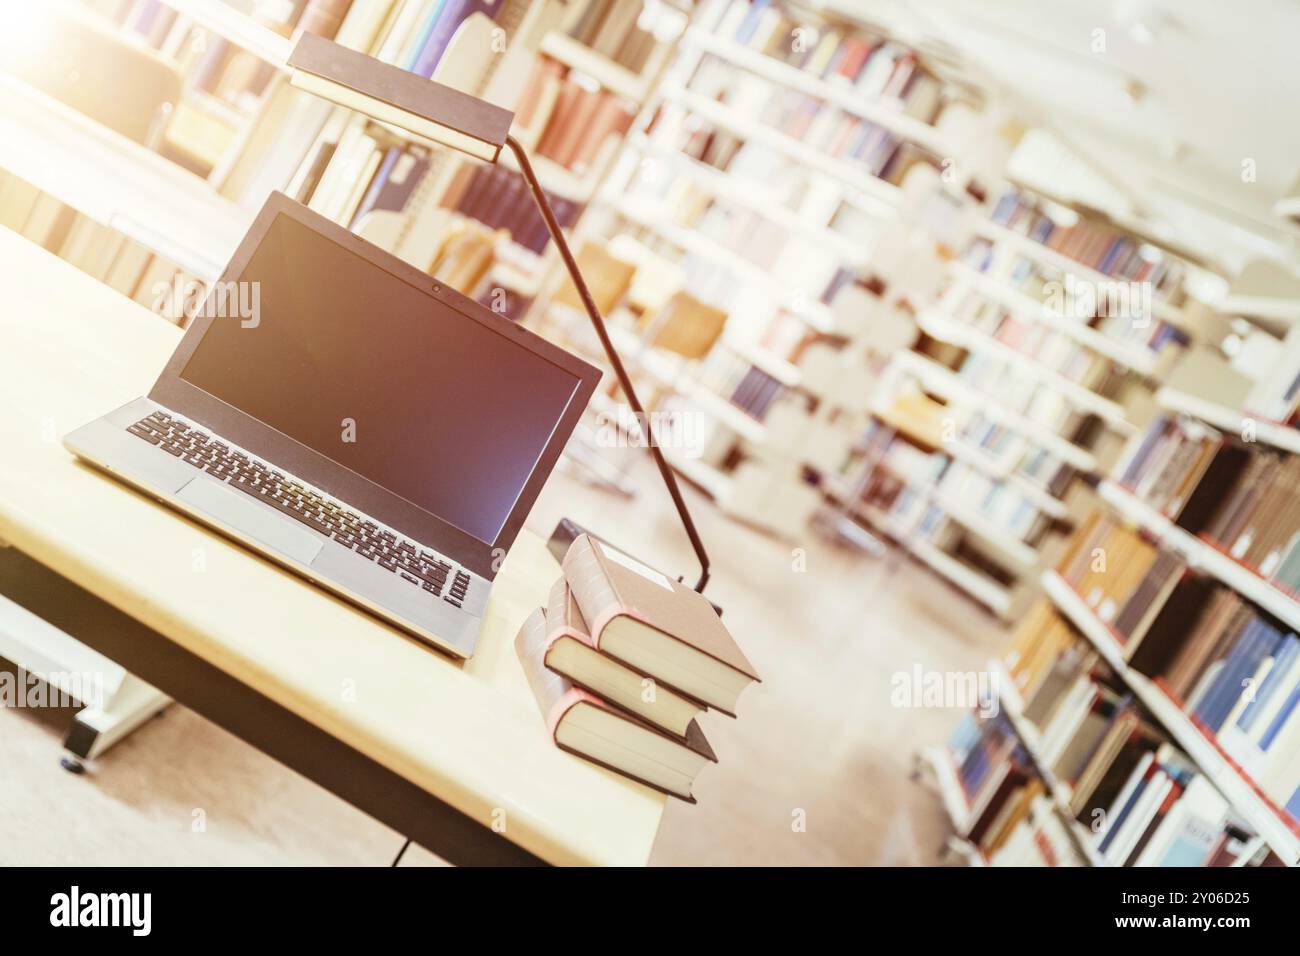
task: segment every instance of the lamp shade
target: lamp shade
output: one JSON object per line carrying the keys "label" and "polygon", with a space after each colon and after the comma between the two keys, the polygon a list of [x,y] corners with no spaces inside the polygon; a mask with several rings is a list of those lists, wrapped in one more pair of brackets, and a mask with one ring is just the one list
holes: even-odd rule
{"label": "lamp shade", "polygon": [[302,33],[288,61],[293,86],[386,123],[492,163],[496,161],[506,140],[514,114],[471,95],[409,72],[310,33]]}

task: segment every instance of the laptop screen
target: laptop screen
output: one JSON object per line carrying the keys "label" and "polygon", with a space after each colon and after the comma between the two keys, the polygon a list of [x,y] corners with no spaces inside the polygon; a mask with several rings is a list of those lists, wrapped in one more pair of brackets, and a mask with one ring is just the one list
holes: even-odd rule
{"label": "laptop screen", "polygon": [[535,352],[446,305],[286,215],[277,216],[233,289],[220,290],[230,302],[238,294],[241,308],[218,313],[181,372],[182,379],[487,544],[495,541],[581,383],[575,376]]}

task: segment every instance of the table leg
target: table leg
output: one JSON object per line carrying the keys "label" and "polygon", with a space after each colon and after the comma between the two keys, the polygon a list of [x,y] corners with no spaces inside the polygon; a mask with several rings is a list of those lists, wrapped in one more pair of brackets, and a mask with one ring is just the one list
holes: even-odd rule
{"label": "table leg", "polygon": [[65,748],[77,757],[87,759],[97,757],[150,718],[161,713],[171,701],[167,696],[131,673],[127,673],[115,693],[99,707],[87,707],[76,715],[64,743]]}

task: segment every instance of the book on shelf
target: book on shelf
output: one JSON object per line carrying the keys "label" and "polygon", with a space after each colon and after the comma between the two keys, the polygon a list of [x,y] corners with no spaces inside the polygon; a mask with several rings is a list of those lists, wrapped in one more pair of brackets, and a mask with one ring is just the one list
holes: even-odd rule
{"label": "book on shelf", "polygon": [[701,27],[724,39],[827,82],[832,88],[859,93],[865,98],[882,100],[901,107],[901,112],[925,123],[932,123],[940,103],[942,82],[925,67],[916,53],[899,43],[863,28],[828,23],[810,28],[805,11],[763,1],[734,0],[701,12]]}
{"label": "book on shelf", "polygon": [[570,5],[573,9],[566,16],[566,21],[562,28],[568,36],[600,55],[639,75],[645,67],[657,43],[653,34],[637,25],[643,10],[642,0],[583,0]]}
{"label": "book on shelf", "polygon": [[[1206,577],[1191,573],[1180,557],[1162,549],[1153,555],[1153,546],[1106,515],[1093,514],[1080,528],[1058,571],[1114,635],[1120,652],[1134,670],[1163,686],[1187,716],[1217,741],[1277,805],[1294,817],[1300,790],[1300,763],[1295,760],[1300,741],[1300,716],[1290,702],[1300,695],[1299,641],[1293,632],[1232,589]],[[1104,608],[1119,609],[1109,621],[1102,617]]]}
{"label": "book on shelf", "polygon": [[691,790],[699,771],[717,758],[697,725],[692,723],[685,738],[670,734],[593,694],[578,688],[563,676],[545,667],[544,658],[547,646],[547,622],[545,612],[539,607],[527,617],[516,638],[515,649],[550,734],[557,747],[689,803],[696,802]]}
{"label": "book on shelf", "polygon": [[1257,442],[1242,442],[1239,438],[1177,415],[1158,415],[1134,447],[1120,476],[1120,484],[1136,497],[1164,515],[1189,534],[1203,538],[1234,561],[1245,566],[1288,594],[1300,593],[1300,456],[1277,452]]}
{"label": "book on shelf", "polygon": [[[528,193],[528,187],[519,173],[501,166],[475,165],[464,164],[442,200],[447,207],[492,229],[506,229],[517,244],[535,253],[543,252],[550,240],[545,222]],[[547,197],[561,226],[567,228],[575,223],[583,207],[576,202],[548,192]]]}
{"label": "book on shelf", "polygon": [[969,713],[955,729],[948,746],[968,813],[962,838],[968,839],[993,866],[1084,866],[1087,862],[1046,793],[1046,788],[1012,725],[1003,714],[984,721]]}
{"label": "book on shelf", "polygon": [[996,201],[990,215],[991,221],[1106,276],[1127,281],[1147,283],[1153,290],[1156,299],[1176,305],[1181,296],[1185,267],[1181,261],[1156,247],[1107,224],[1091,222],[1086,216],[1073,215],[1074,222],[1068,225],[1054,220],[1038,197],[1014,187],[1004,192]]}
{"label": "book on shelf", "polygon": [[571,72],[563,78],[557,77],[554,67],[543,59],[538,61],[531,85],[538,88],[539,94],[527,104],[529,108],[522,118],[525,126],[538,129],[535,153],[581,175],[592,167],[608,137],[622,135],[630,128],[635,112],[634,106],[622,97],[600,88],[586,78]]}
{"label": "book on shelf", "polygon": [[563,561],[564,573],[598,650],[732,717],[741,692],[759,678],[708,600],[698,593],[616,549],[583,534],[573,542]]}
{"label": "book on shelf", "polygon": [[1067,812],[1082,826],[1090,847],[1108,863],[1119,866],[1165,866],[1256,865],[1266,861],[1248,849],[1249,839],[1238,827],[1226,799],[1205,774],[1167,740],[1164,729],[1139,706],[1090,645],[1056,614],[1049,601],[1041,601],[1021,622],[1005,660],[1013,679],[1024,695],[1023,718],[1037,728],[1035,760],[1048,763],[1068,802]]}
{"label": "book on shelf", "polygon": [[353,0],[307,0],[296,25],[302,30],[329,39],[334,39],[351,7]]}

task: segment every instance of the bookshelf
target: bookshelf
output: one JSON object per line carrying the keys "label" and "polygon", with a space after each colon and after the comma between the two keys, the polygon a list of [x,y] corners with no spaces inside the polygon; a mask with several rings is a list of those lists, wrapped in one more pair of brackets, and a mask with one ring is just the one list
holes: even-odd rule
{"label": "bookshelf", "polygon": [[1075,406],[1096,415],[1108,423],[1126,432],[1132,430],[1121,405],[1094,392],[986,333],[974,330],[935,311],[925,310],[918,316],[919,327],[930,337],[968,351],[987,354],[1021,370],[1062,394]]}
{"label": "bookshelf", "polygon": [[[1002,244],[1041,263],[1059,274],[1071,274],[1090,282],[1102,284],[1114,281],[1115,277],[1100,271],[1026,236],[1022,235],[994,222],[986,221],[979,225],[978,232],[995,243]],[[1153,303],[1153,313],[1157,317],[1178,325],[1184,321],[1182,310],[1156,299]]]}
{"label": "bookshelf", "polygon": [[232,6],[225,0],[161,0],[169,7],[194,24],[226,39],[236,46],[253,54],[263,61],[281,70],[285,69],[293,44],[291,39],[278,33]]}
{"label": "bookshelf", "polygon": [[201,178],[175,165],[155,152],[103,126],[83,114],[12,77],[0,75],[0,167],[97,222],[127,236],[172,261],[186,271],[205,280],[216,279],[246,231],[252,216],[218,193]]}
{"label": "bookshelf", "polygon": [[1288,324],[1300,323],[1300,301],[1294,299],[1247,295],[1228,295],[1216,302],[1216,307],[1221,313],[1236,314],[1252,318],[1271,320]]}
{"label": "bookshelf", "polygon": [[[644,156],[666,163],[694,184],[719,198],[751,209],[793,233],[831,248],[839,260],[850,266],[864,266],[870,258],[870,247],[846,238],[839,233],[791,210],[781,204],[781,198],[766,183],[721,172],[678,151],[659,146],[643,133],[637,132],[628,139],[631,146]],[[820,331],[831,331],[834,323],[828,309],[820,303],[809,303],[801,313]]]}
{"label": "bookshelf", "polygon": [[1041,736],[1038,729],[1024,714],[1024,704],[1012,678],[1000,661],[996,659],[988,663],[988,671],[997,681],[1000,706],[1023,743],[1056,808],[1058,815],[1066,824],[1076,844],[1091,866],[1104,867],[1110,865],[1095,847],[1090,833],[1075,817],[1071,809],[1072,791],[1069,785],[1058,779],[1049,762],[1044,758]]}
{"label": "bookshelf", "polygon": [[1169,387],[1163,387],[1156,392],[1156,401],[1163,408],[1188,415],[1229,433],[1240,433],[1247,422],[1251,424],[1255,440],[1287,452],[1300,453],[1300,430],[1285,424],[1266,420]]}
{"label": "bookshelf", "polygon": [[1043,324],[1077,341],[1086,348],[1131,368],[1137,372],[1149,375],[1156,369],[1157,355],[1149,349],[1119,340],[1104,334],[1084,323],[1053,314],[1042,303],[960,261],[951,264],[950,269],[955,285],[970,285],[982,294],[1002,305],[1016,317],[1025,321]]}
{"label": "bookshelf", "polygon": [[834,179],[885,209],[898,203],[901,197],[897,186],[860,171],[853,165],[821,152],[788,134],[779,131],[712,99],[679,86],[666,86],[662,91],[665,98],[680,105],[689,113],[730,131],[743,138],[772,148],[798,163]]}
{"label": "bookshelf", "polygon": [[1084,472],[1093,472],[1097,466],[1096,458],[1088,451],[1062,437],[1051,429],[990,394],[969,385],[960,375],[938,362],[916,352],[907,351],[899,354],[891,365],[901,374],[919,382],[924,389],[947,399],[959,406],[976,409],[991,420],[1032,439],[1065,462]]}
{"label": "bookshelf", "polygon": [[592,78],[604,88],[633,101],[640,101],[645,97],[649,80],[649,75],[636,73],[588,47],[566,33],[551,31],[544,36],[539,48],[542,54],[552,58],[568,67]]}
{"label": "bookshelf", "polygon": [[684,42],[705,52],[719,57],[788,89],[795,89],[887,129],[940,155],[950,155],[952,143],[935,126],[906,115],[902,110],[873,102],[842,84],[837,84],[754,50],[732,39],[719,36],[699,26],[692,26],[686,33]]}
{"label": "bookshelf", "polygon": [[1124,520],[1144,530],[1160,543],[1183,556],[1191,567],[1204,571],[1294,629],[1300,630],[1300,601],[1261,576],[1255,571],[1201,539],[1192,535],[1114,481],[1106,480],[1099,485],[1100,498],[1110,505]]}
{"label": "bookshelf", "polygon": [[[810,429],[825,423],[842,403],[821,375],[806,372],[804,347],[829,342],[849,353],[869,318],[833,303],[838,287],[869,275],[876,244],[895,226],[906,194],[902,175],[919,156],[938,167],[937,150],[950,146],[943,131],[941,86],[915,53],[888,39],[878,79],[892,76],[891,56],[916,73],[931,98],[919,105],[912,93],[883,96],[856,81],[848,67],[825,70],[825,56],[876,35],[870,28],[802,8],[790,14],[783,3],[751,6],[741,0],[709,0],[697,5],[658,86],[649,92],[608,176],[574,231],[585,241],[631,236],[681,271],[682,288],[730,316],[714,353],[660,392],[664,406],[699,411],[714,424],[715,433],[701,457],[677,456],[678,469],[734,517],[778,534],[805,519],[771,522],[763,512],[789,511],[795,500],[745,493],[762,479],[798,498],[798,508],[811,509],[822,499],[804,478],[805,459],[760,427],[770,407],[806,406]],[[858,153],[815,131],[836,124],[862,131],[863,143],[890,141],[899,152],[897,168],[875,165],[868,152]],[[787,126],[761,102],[778,96],[806,98],[803,105],[817,115],[810,133]],[[824,50],[822,67],[790,45],[792,28],[813,23]],[[770,383],[759,405],[749,405],[741,386],[747,368]],[[700,147],[699,130],[711,130],[713,147]],[[860,420],[866,408],[859,402],[849,413]],[[920,551],[947,570],[946,558]],[[841,441],[847,447],[856,426],[848,426]],[[862,50],[858,66],[867,63],[871,40]]]}
{"label": "bookshelf", "polygon": [[[893,356],[872,407],[879,420],[897,422],[889,407],[911,395],[946,425],[942,436],[920,435],[922,441],[956,461],[968,429],[1007,450],[985,461],[981,470],[1023,495],[1025,506],[1036,508],[1049,523],[998,536],[966,519],[952,502],[933,498],[934,506],[981,539],[981,553],[1028,590],[1037,587],[1037,569],[1023,549],[1006,547],[1006,538],[1041,553],[1050,552],[1072,523],[1072,507],[1085,480],[1105,473],[1137,430],[1161,375],[1178,360],[1190,338],[1184,330],[1184,278],[1200,264],[1082,207],[1068,207],[1019,183],[1001,180],[1000,189],[965,207],[964,220],[948,239],[956,254],[946,260],[932,291],[908,290],[922,339],[910,350]],[[1072,282],[1093,283],[1100,292],[1120,282],[1145,282],[1154,287],[1151,322],[1099,305],[1084,314],[1047,294]],[[1264,425],[1261,430],[1275,437],[1285,437],[1285,429]],[[1016,473],[1032,462],[1034,480]],[[1019,441],[1007,441],[1003,432],[1015,433]],[[1000,572],[993,583],[1008,587]]]}
{"label": "bookshelf", "polygon": [[[1300,598],[1279,581],[1287,572],[1279,557],[1263,561],[1267,576],[1255,567],[1270,550],[1284,557],[1288,530],[1294,523],[1280,477],[1261,478],[1245,467],[1291,468],[1286,434],[1261,435],[1257,441],[1236,442],[1242,413],[1166,388],[1157,393],[1158,404],[1168,414],[1156,417],[1114,476],[1101,481],[1097,490],[1101,509],[1090,516],[1059,567],[1044,571],[1041,583],[1048,600],[1230,805],[1234,814],[1287,866],[1300,865],[1300,828],[1293,792],[1300,783],[1289,761],[1293,738],[1285,703],[1296,681],[1289,659],[1300,625]],[[1262,495],[1248,494],[1257,485],[1280,497],[1260,514]],[[1115,566],[1095,564],[1099,553]]]}
{"label": "bookshelf", "polygon": [[[921,764],[931,773],[943,807],[955,834],[967,833],[971,815],[971,809],[962,790],[950,753],[943,746],[923,750],[919,756]],[[970,841],[956,834],[947,842],[947,848],[961,858],[967,866],[982,867],[987,865],[987,859]]]}
{"label": "bookshelf", "polygon": [[1043,589],[1050,599],[1084,636],[1147,709],[1169,733],[1242,817],[1268,844],[1288,866],[1300,865],[1300,835],[1281,819],[1279,813],[1222,751],[1212,736],[1199,726],[1158,686],[1129,666],[1122,658],[1116,637],[1072,587],[1056,571],[1048,570],[1043,573]]}

